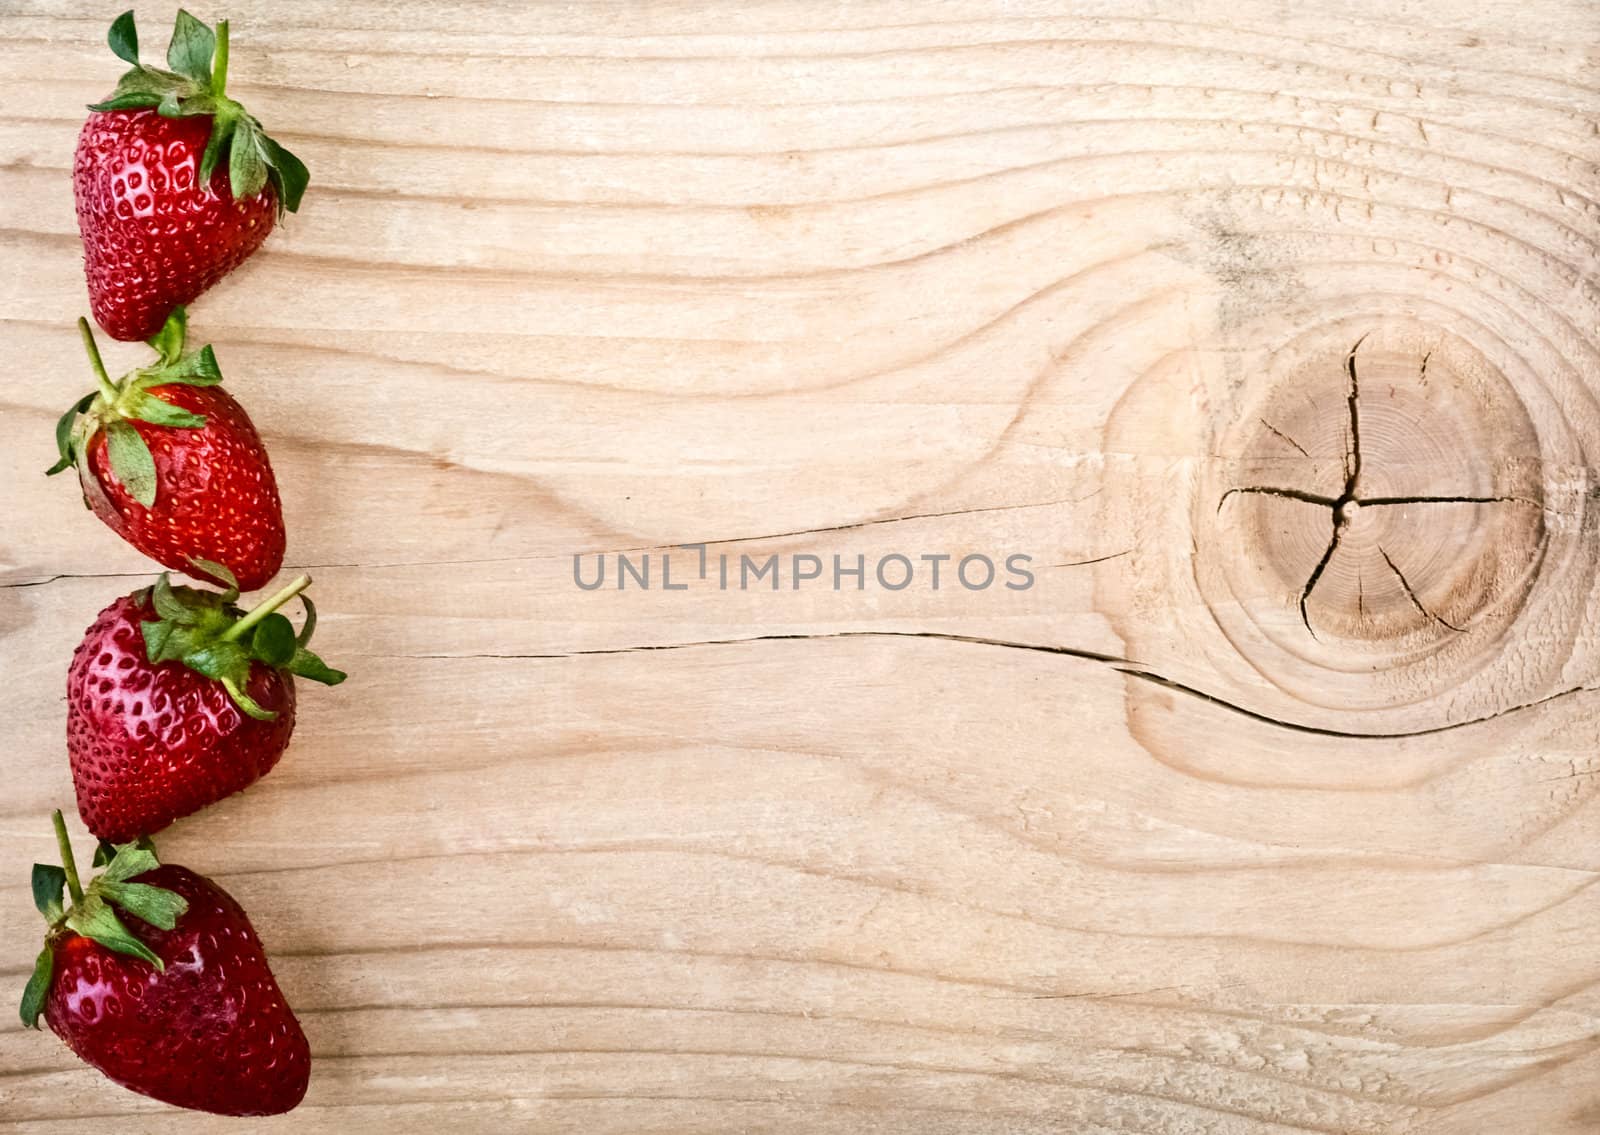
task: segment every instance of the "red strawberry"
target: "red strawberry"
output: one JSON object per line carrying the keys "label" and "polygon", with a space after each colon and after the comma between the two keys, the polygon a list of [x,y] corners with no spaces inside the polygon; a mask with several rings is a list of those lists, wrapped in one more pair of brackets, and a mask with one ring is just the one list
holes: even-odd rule
{"label": "red strawberry", "polygon": [[286,542],[281,504],[267,452],[247,414],[231,396],[216,387],[223,380],[210,347],[184,356],[185,312],[180,306],[151,343],[161,358],[112,384],[105,371],[87,321],[78,321],[100,390],[83,398],[62,417],[56,429],[60,459],[48,472],[52,475],[76,464],[86,505],[125,540],[163,565],[206,580],[228,582],[219,564],[247,591],[261,587],[281,568]]}
{"label": "red strawberry", "polygon": [[37,1027],[39,1015],[80,1058],[126,1088],[177,1106],[232,1116],[273,1115],[292,1110],[306,1094],[311,1054],[302,1029],[276,983],[256,933],[236,901],[213,882],[183,867],[159,864],[148,842],[101,849],[95,863],[106,867],[85,889],[79,881],[60,811],[53,813],[65,866],[33,866],[34,901],[49,924],[45,944],[23,996],[20,1015],[26,1027]]}
{"label": "red strawberry", "polygon": [[100,614],[75,652],[67,679],[67,746],[81,818],[96,837],[120,843],[159,830],[174,821],[249,786],[275,766],[288,745],[295,721],[294,674],[330,685],[345,679],[306,648],[315,624],[314,607],[303,597],[308,617],[300,635],[277,609],[310,583],[304,575],[244,616],[232,604],[236,589],[221,594],[171,586],[164,574],[155,586],[116,600]]}
{"label": "red strawberry", "polygon": [[263,243],[280,214],[297,210],[309,176],[303,164],[264,133],[257,121],[225,93],[228,56],[228,24],[220,21],[216,32],[180,9],[167,57],[170,71],[140,65],[133,12],[124,13],[112,25],[107,39],[114,54],[132,65],[108,100],[95,104],[80,136],[74,162],[74,188],[91,308],[98,323],[117,340],[141,340],[156,334],[176,306],[187,304],[238,266]]}

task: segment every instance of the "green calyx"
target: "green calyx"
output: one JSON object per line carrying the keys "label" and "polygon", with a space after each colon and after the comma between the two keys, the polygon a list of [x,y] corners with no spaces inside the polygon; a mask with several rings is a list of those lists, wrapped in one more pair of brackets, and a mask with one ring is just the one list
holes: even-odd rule
{"label": "green calyx", "polygon": [[146,66],[139,62],[138,38],[132,10],[124,13],[113,22],[106,38],[113,53],[133,67],[122,76],[111,97],[89,107],[96,112],[153,108],[164,117],[213,116],[213,127],[199,167],[199,186],[209,188],[218,163],[226,151],[232,196],[237,200],[258,195],[270,181],[276,191],[278,214],[297,211],[310,177],[302,161],[267,135],[259,123],[240,103],[225,94],[229,49],[228,22],[220,20],[215,31],[184,10],[179,9],[167,54],[168,71]]}
{"label": "green calyx", "polygon": [[104,430],[111,473],[142,506],[152,509],[157,498],[157,475],[153,456],[143,437],[131,423],[136,420],[167,428],[196,429],[204,427],[207,419],[164,400],[153,389],[166,385],[214,386],[223,380],[210,345],[185,355],[186,312],[181,306],[173,310],[162,330],[147,343],[158,352],[157,362],[132,371],[114,383],[108,377],[87,319],[79,318],[78,325],[99,389],[77,401],[59,420],[55,432],[60,459],[45,472],[50,476],[84,462],[93,435]]}
{"label": "green calyx", "polygon": [[[246,613],[233,606],[239,593],[227,568],[213,562],[196,562],[202,572],[230,583],[227,590],[220,593],[173,585],[165,572],[149,592],[149,599],[159,618],[141,623],[149,663],[176,661],[222,684],[238,707],[252,718],[271,721],[278,715],[255,702],[245,690],[252,664],[258,663],[327,685],[338,685],[347,675],[326,665],[308,646],[316,624],[315,607],[303,593],[312,580],[303,574]],[[307,615],[299,633],[278,608],[298,595]]]}
{"label": "green calyx", "polygon": [[37,1028],[54,971],[54,950],[58,940],[73,933],[89,938],[110,950],[144,960],[159,971],[165,970],[162,960],[124,924],[117,909],[160,929],[171,930],[188,908],[187,900],[173,891],[129,880],[160,865],[148,838],[114,847],[101,842],[93,863],[104,870],[85,887],[81,884],[62,813],[57,809],[52,816],[62,865],[33,864],[32,887],[35,904],[48,925],[45,944],[22,996],[20,1014],[24,1027]]}

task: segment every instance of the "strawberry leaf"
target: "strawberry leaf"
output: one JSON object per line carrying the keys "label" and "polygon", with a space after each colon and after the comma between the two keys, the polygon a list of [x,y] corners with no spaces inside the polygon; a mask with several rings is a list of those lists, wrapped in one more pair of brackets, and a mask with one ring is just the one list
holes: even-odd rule
{"label": "strawberry leaf", "polygon": [[132,497],[146,508],[153,507],[157,494],[157,473],[153,457],[145,441],[135,428],[124,421],[108,422],[105,428],[111,471]]}
{"label": "strawberry leaf", "polygon": [[142,393],[163,385],[211,386],[223,381],[213,350],[209,345],[185,356],[183,351],[187,329],[185,311],[181,306],[175,309],[159,333],[146,342],[160,355],[158,363],[134,373],[132,388]]}
{"label": "strawberry leaf", "polygon": [[61,919],[64,911],[64,896],[66,885],[66,874],[63,868],[56,865],[35,863],[32,869],[31,884],[35,906],[48,922],[53,924]]}
{"label": "strawberry leaf", "polygon": [[220,604],[226,605],[240,597],[237,578],[231,570],[222,564],[202,558],[190,557],[189,562],[204,574],[225,585],[227,590],[219,597]]}
{"label": "strawberry leaf", "polygon": [[286,616],[276,612],[265,617],[255,628],[251,640],[251,653],[253,657],[269,666],[280,669],[289,665],[297,650],[296,634],[292,624]]}
{"label": "strawberry leaf", "polygon": [[163,662],[180,660],[189,647],[189,637],[182,633],[178,624],[165,620],[141,622],[141,630],[145,643],[147,660],[154,666]]}
{"label": "strawberry leaf", "polygon": [[212,81],[211,64],[217,40],[211,29],[185,10],[179,9],[167,54],[167,62],[174,72],[192,79],[199,87],[210,88]]}
{"label": "strawberry leaf", "polygon": [[162,101],[162,96],[154,93],[136,92],[115,94],[110,98],[101,102],[88,105],[88,109],[98,112],[124,110],[159,106]]}
{"label": "strawberry leaf", "polygon": [[174,384],[204,387],[216,385],[223,380],[211,346],[207,345],[200,350],[171,365],[152,372],[150,386]]}
{"label": "strawberry leaf", "polygon": [[134,12],[130,10],[123,13],[114,20],[109,29],[107,39],[109,47],[117,57],[135,66],[139,66],[139,51]]}
{"label": "strawberry leaf", "polygon": [[229,169],[230,184],[235,198],[256,196],[267,185],[269,169],[259,143],[260,133],[253,119],[243,115],[236,125],[231,142]]}
{"label": "strawberry leaf", "polygon": [[231,123],[219,116],[214,122],[212,132],[202,156],[199,174],[199,185],[206,189],[210,188],[218,162],[225,147],[231,139],[233,131]]}
{"label": "strawberry leaf", "polygon": [[278,192],[278,207],[280,216],[285,212],[293,213],[297,211],[309,182],[309,171],[301,160],[263,132],[259,137],[259,144],[269,169],[269,176]]}
{"label": "strawberry leaf", "polygon": [[348,678],[347,673],[328,667],[319,656],[303,647],[297,647],[287,668],[291,673],[330,686],[339,684]]}
{"label": "strawberry leaf", "polygon": [[220,594],[187,587],[172,588],[169,576],[163,573],[149,593],[149,599],[159,618],[141,622],[141,632],[145,640],[147,658],[152,664],[185,660],[187,655],[210,643],[235,620],[224,605],[237,595],[236,589]]}
{"label": "strawberry leaf", "polygon": [[169,428],[195,429],[204,427],[207,420],[204,415],[199,415],[170,403],[145,391],[133,391],[123,397],[119,409],[126,417]]}
{"label": "strawberry leaf", "polygon": [[162,366],[169,366],[177,361],[181,357],[186,335],[187,316],[186,309],[181,305],[174,308],[158,333],[147,341],[148,345],[159,353]]}
{"label": "strawberry leaf", "polygon": [[243,690],[241,683],[230,677],[223,677],[221,681],[226,691],[243,712],[258,720],[274,720],[277,716],[277,712],[266,710]]}
{"label": "strawberry leaf", "polygon": [[70,408],[58,421],[56,428],[56,438],[59,454],[59,461],[45,472],[47,476],[61,472],[75,464],[77,456],[73,441],[74,430],[79,416],[86,412],[97,396],[93,393],[86,395]]}
{"label": "strawberry leaf", "polygon": [[197,624],[203,616],[204,610],[201,605],[193,601],[194,589],[184,588],[185,596],[181,597],[171,585],[169,572],[162,572],[152,590],[151,595],[152,606],[163,620],[182,625]]}
{"label": "strawberry leaf", "polygon": [[202,93],[181,99],[177,105],[175,111],[168,117],[191,117],[215,114],[219,109],[219,103],[212,95]]}
{"label": "strawberry leaf", "polygon": [[159,929],[171,930],[188,908],[187,900],[173,891],[147,884],[131,882],[106,882],[103,877],[94,885],[104,898],[124,911]]}
{"label": "strawberry leaf", "polygon": [[98,880],[102,883],[119,883],[150,870],[156,869],[160,864],[151,847],[134,842],[118,846],[113,857]]}
{"label": "strawberry leaf", "polygon": [[[118,847],[105,840],[101,840],[98,844],[92,860],[92,866],[96,868],[103,868],[114,860],[118,852]],[[155,849],[152,841],[147,837],[141,837],[131,845],[155,855]]]}
{"label": "strawberry leaf", "polygon": [[244,691],[250,673],[251,659],[244,646],[234,640],[215,641],[183,655],[182,662],[192,670],[220,682],[238,707],[249,716],[258,720],[276,720],[277,713],[263,707]]}
{"label": "strawberry leaf", "polygon": [[191,80],[167,71],[140,66],[136,66],[122,75],[111,97],[89,108],[95,110],[115,110],[158,105],[167,94],[175,92],[180,100],[195,93],[195,86]]}
{"label": "strawberry leaf", "polygon": [[149,67],[138,66],[123,74],[119,80],[117,94],[137,93],[164,96],[169,90],[176,90],[182,95],[190,94],[195,89],[191,81],[171,72]]}
{"label": "strawberry leaf", "polygon": [[153,665],[169,660],[167,652],[167,645],[174,631],[174,624],[164,620],[154,620],[141,622],[141,632],[145,642],[147,660]]}
{"label": "strawberry leaf", "polygon": [[161,620],[141,623],[141,628],[144,635],[148,660],[153,666],[168,661],[188,662],[188,657],[210,642],[218,626],[227,626],[227,617],[219,614],[202,618],[201,624],[185,625],[168,620]]}
{"label": "strawberry leaf", "polygon": [[97,894],[87,894],[67,917],[66,925],[79,934],[95,941],[113,951],[145,960],[160,970],[165,970],[162,961],[145,943],[133,935],[111,907]]}
{"label": "strawberry leaf", "polygon": [[215,680],[231,679],[241,684],[248,678],[250,659],[244,647],[235,641],[214,642],[187,653],[183,659],[185,665],[199,673]]}
{"label": "strawberry leaf", "polygon": [[26,1028],[37,1028],[53,975],[53,949],[48,942],[37,958],[34,969],[25,987],[19,1010],[22,1022]]}
{"label": "strawberry leaf", "polygon": [[296,639],[297,646],[304,647],[308,645],[313,635],[317,621],[317,615],[315,605],[307,594],[303,593],[299,596],[302,605],[305,610],[305,619],[300,632]]}

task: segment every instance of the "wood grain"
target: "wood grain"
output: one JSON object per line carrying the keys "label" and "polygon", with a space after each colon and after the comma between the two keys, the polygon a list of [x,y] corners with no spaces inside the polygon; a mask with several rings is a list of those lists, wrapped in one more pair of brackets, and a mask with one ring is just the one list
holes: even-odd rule
{"label": "wood grain", "polygon": [[[0,1023],[0,1130],[329,1131],[793,1132],[1540,1135],[1600,1131],[1597,511],[1600,507],[1600,12],[1582,0],[1431,5],[1222,3],[518,4],[232,3],[231,87],[314,171],[307,207],[191,315],[271,445],[291,524],[290,568],[315,574],[323,654],[355,675],[338,690],[308,690],[292,752],[265,783],[166,832],[164,855],[216,877],[251,911],[317,1062],[308,1101],[287,1120],[222,1123],[125,1094],[82,1067],[52,1038]],[[114,80],[101,9],[45,0],[0,0],[0,303],[11,361],[0,423],[0,704],[9,730],[0,825],[0,976],[19,990],[37,942],[24,866],[52,852],[45,815],[72,792],[62,749],[64,664],[93,613],[150,571],[43,469],[54,418],[89,381],[70,323],[85,307],[67,170],[84,106]],[[732,557],[1031,553],[1033,588],[803,588],[577,589],[573,555],[662,553],[689,542]],[[149,52],[171,11],[140,7]]]}

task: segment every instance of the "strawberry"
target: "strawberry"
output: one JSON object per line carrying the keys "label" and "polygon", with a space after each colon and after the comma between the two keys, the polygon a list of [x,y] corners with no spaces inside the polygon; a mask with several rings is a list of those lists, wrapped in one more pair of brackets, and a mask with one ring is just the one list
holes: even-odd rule
{"label": "strawberry", "polygon": [[106,372],[86,319],[78,324],[100,390],[83,398],[61,417],[56,432],[60,460],[46,472],[52,475],[76,465],[86,505],[128,542],[163,565],[212,582],[229,581],[214,569],[220,564],[246,591],[261,588],[281,567],[286,541],[281,502],[267,452],[247,414],[231,396],[216,387],[223,379],[210,346],[184,355],[186,314],[180,306],[150,343],[160,358],[112,383]]}
{"label": "strawberry", "polygon": [[277,985],[255,931],[238,903],[215,883],[181,866],[160,865],[148,841],[101,847],[94,864],[105,869],[85,887],[80,883],[61,812],[53,815],[63,866],[33,865],[33,899],[50,926],[19,1008],[24,1026],[37,1029],[39,1017],[80,1058],[122,1086],[173,1105],[231,1116],[276,1115],[293,1109],[303,1098],[309,1081],[310,1051],[304,1032]]}
{"label": "strawberry", "polygon": [[98,323],[117,340],[143,340],[155,334],[175,307],[192,301],[256,252],[283,213],[297,211],[309,177],[305,165],[264,133],[258,121],[225,93],[228,61],[228,24],[220,21],[215,32],[184,10],[179,10],[167,55],[168,71],[140,64],[133,12],[126,12],[112,24],[107,39],[113,53],[132,66],[107,100],[93,105],[78,142],[74,163],[74,190],[91,308]]}
{"label": "strawberry", "polygon": [[333,686],[346,678],[306,648],[315,626],[315,607],[302,595],[307,617],[301,633],[276,609],[304,590],[311,580],[304,574],[245,615],[233,606],[237,589],[219,593],[172,586],[164,573],[155,585],[116,600],[101,612],[74,653],[67,680],[67,746],[81,818],[95,836],[119,843],[148,834],[252,784],[276,765],[288,744],[295,722],[295,675]]}

